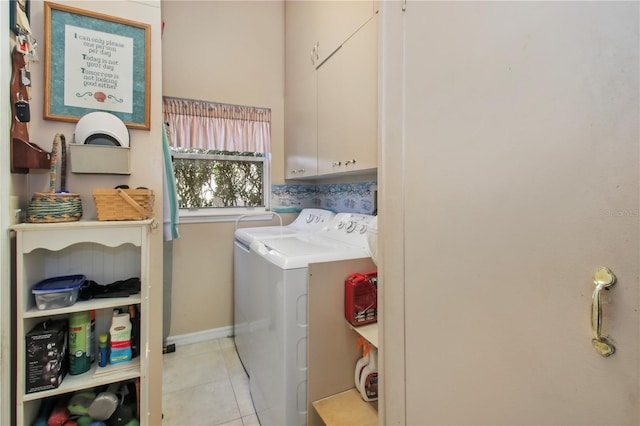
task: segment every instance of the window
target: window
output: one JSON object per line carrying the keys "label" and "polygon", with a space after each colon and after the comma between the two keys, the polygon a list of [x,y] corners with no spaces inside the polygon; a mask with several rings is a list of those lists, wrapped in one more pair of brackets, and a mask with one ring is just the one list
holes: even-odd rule
{"label": "window", "polygon": [[172,150],[173,163],[180,208],[223,207],[250,207],[267,206],[264,194],[269,191],[265,187],[265,177],[268,173],[267,159],[263,154],[251,153],[206,151],[193,149],[191,150]]}
{"label": "window", "polygon": [[250,211],[254,212],[267,211],[270,200],[270,109],[258,108],[164,97],[164,117],[168,125],[168,131],[171,148],[181,221],[200,221],[231,217]]}

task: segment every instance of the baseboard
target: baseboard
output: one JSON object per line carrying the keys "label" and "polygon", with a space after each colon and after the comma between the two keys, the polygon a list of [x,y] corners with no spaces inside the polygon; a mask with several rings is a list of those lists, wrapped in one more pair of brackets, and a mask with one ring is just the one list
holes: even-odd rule
{"label": "baseboard", "polygon": [[167,346],[173,344],[177,346],[201,342],[204,341],[233,336],[233,326],[227,326],[214,329],[205,330],[196,332],[173,336],[168,336],[166,340]]}

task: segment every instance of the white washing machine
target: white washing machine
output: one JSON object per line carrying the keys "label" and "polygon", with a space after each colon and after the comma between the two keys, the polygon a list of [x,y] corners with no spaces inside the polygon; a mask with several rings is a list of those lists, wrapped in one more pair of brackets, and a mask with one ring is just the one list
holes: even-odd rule
{"label": "white washing machine", "polygon": [[248,375],[250,375],[249,348],[250,343],[249,336],[249,316],[251,292],[251,284],[261,277],[251,273],[248,266],[250,246],[254,240],[265,238],[282,238],[304,233],[314,232],[326,226],[337,215],[329,210],[308,208],[310,209],[303,209],[291,224],[283,226],[271,226],[238,228],[238,221],[236,225],[234,247],[234,340],[238,355]]}
{"label": "white washing machine", "polygon": [[329,225],[314,233],[301,234],[285,238],[265,238],[254,240],[251,245],[250,260],[250,270],[255,279],[251,287],[250,332],[251,342],[250,357],[251,363],[250,390],[260,425],[305,425],[307,412],[307,313],[308,267],[309,263],[365,258],[369,257],[367,238],[368,225],[374,216],[342,213],[335,216]]}

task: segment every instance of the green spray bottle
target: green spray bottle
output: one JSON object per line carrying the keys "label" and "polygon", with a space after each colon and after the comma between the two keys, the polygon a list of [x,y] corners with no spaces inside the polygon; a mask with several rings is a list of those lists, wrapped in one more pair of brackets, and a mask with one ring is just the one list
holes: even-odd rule
{"label": "green spray bottle", "polygon": [[69,374],[74,375],[81,374],[89,370],[90,366],[90,350],[91,340],[89,336],[91,324],[91,315],[89,311],[71,313],[69,317]]}

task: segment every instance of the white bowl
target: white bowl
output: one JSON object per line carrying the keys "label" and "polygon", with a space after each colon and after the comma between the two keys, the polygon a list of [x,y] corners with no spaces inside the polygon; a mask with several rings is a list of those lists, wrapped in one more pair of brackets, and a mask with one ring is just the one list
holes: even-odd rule
{"label": "white bowl", "polygon": [[110,113],[99,111],[86,114],[81,118],[76,125],[75,134],[75,142],[78,144],[92,144],[91,139],[96,138],[101,141],[108,140],[113,144],[125,147],[129,147],[130,143],[129,133],[124,122],[118,117]]}

